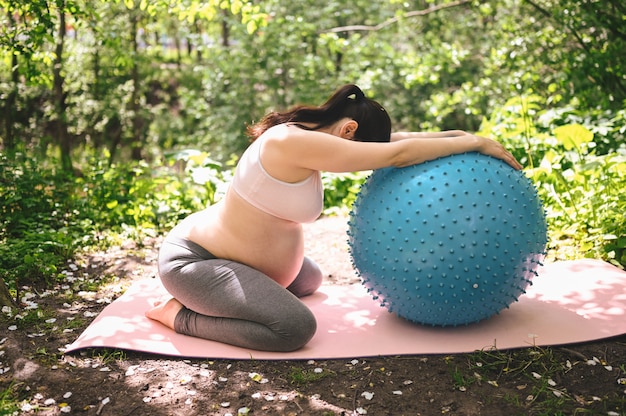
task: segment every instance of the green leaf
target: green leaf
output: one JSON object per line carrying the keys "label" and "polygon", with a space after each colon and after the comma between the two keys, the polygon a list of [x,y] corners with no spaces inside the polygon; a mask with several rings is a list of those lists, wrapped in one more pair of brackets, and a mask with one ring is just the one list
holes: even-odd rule
{"label": "green leaf", "polygon": [[576,149],[580,150],[581,144],[591,142],[593,139],[593,133],[583,126],[579,124],[571,124],[569,125],[561,126],[554,129],[554,134],[557,140],[568,150]]}

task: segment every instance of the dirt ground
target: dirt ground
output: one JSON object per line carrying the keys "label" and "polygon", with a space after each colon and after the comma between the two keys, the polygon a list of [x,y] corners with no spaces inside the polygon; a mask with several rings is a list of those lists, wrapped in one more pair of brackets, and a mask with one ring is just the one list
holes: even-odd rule
{"label": "dirt ground", "polygon": [[[94,255],[68,266],[64,279],[51,291],[22,288],[23,309],[16,314],[5,309],[0,318],[0,414],[39,415],[211,415],[507,415],[626,415],[626,336],[580,345],[546,348],[529,348],[513,351],[486,351],[450,356],[355,357],[347,360],[277,361],[190,360],[111,350],[88,350],[72,354],[63,354],[63,347],[72,342],[103,308],[122,293],[133,280],[154,277],[158,239],[141,247],[131,244]],[[308,255],[318,261],[326,274],[328,283],[343,284],[359,282],[350,264],[345,235],[346,221],[341,217],[329,217],[306,226]],[[11,403],[17,403],[17,410],[9,408]],[[98,289],[100,280],[107,283]]]}

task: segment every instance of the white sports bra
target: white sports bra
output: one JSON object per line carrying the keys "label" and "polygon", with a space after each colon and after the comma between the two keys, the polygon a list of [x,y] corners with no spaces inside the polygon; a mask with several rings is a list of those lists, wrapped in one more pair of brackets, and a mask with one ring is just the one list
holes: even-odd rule
{"label": "white sports bra", "polygon": [[231,186],[236,193],[253,206],[269,214],[285,220],[301,223],[313,222],[319,217],[323,208],[323,188],[320,172],[315,172],[307,178],[297,183],[290,183],[279,180],[271,176],[264,168],[261,163],[260,154],[262,139],[258,139],[247,148],[238,163]]}

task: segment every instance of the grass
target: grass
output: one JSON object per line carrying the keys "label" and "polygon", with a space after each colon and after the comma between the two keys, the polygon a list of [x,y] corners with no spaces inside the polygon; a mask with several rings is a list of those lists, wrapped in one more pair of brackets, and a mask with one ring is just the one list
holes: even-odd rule
{"label": "grass", "polygon": [[335,373],[326,369],[317,368],[313,369],[304,369],[300,367],[292,366],[289,373],[289,379],[290,383],[300,386],[313,383],[322,379],[330,376],[335,374]]}
{"label": "grass", "polygon": [[99,361],[102,365],[106,365],[113,362],[118,361],[124,361],[127,357],[125,351],[121,350],[117,350],[104,348],[102,349],[96,349],[92,350],[92,359]]}
{"label": "grass", "polygon": [[[512,407],[520,410],[521,414],[544,415],[555,416],[569,414],[583,415],[599,413],[617,416],[626,415],[626,396],[613,393],[600,397],[583,398],[569,393],[567,389],[559,384],[559,380],[576,366],[590,366],[589,360],[582,360],[572,363],[560,349],[533,347],[525,349],[504,351],[494,349],[478,351],[455,358],[464,357],[466,361],[462,366],[452,357],[443,358],[449,367],[451,380],[454,387],[461,391],[468,391],[476,384],[488,383],[495,388],[494,395]],[[597,360],[599,371],[607,368],[604,360]],[[619,374],[626,375],[626,365],[619,365]],[[485,402],[493,402],[493,397],[485,397]]]}
{"label": "grass", "polygon": [[5,415],[10,415],[19,410],[18,402],[19,402],[14,390],[15,390],[15,382],[11,382],[7,388],[3,390],[0,390],[0,414]]}

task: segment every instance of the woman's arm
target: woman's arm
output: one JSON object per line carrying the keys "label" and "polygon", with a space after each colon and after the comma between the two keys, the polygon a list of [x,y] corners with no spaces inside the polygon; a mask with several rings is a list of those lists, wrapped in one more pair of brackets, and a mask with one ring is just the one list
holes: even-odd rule
{"label": "woman's arm", "polygon": [[449,130],[451,131],[431,132],[397,132],[391,133],[391,142],[395,141],[407,139],[413,139],[436,138],[455,137],[471,135],[469,133],[459,130]]}
{"label": "woman's arm", "polygon": [[462,132],[464,134],[453,136],[444,135],[444,136],[433,138],[409,138],[393,143],[402,144],[406,144],[405,150],[395,162],[393,166],[402,167],[431,160],[450,155],[471,152],[478,152],[504,161],[515,169],[523,168],[510,152],[503,147],[500,143],[490,139]]}
{"label": "woman's arm", "polygon": [[362,142],[341,138],[330,134],[281,125],[268,130],[262,149],[262,162],[267,171],[276,178],[291,182],[295,182],[302,179],[313,170],[336,172],[348,172],[370,170],[393,166],[402,167],[420,163],[450,155],[476,151],[505,161],[517,170],[522,167],[509,152],[499,143],[489,139],[473,135],[446,136],[434,138],[406,138],[388,143]]}

